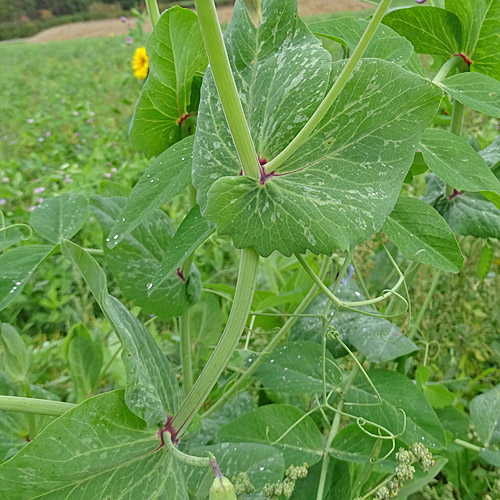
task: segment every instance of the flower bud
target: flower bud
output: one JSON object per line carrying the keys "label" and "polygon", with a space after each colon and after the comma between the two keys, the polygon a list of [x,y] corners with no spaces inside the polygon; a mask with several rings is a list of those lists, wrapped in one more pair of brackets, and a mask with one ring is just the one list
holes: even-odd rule
{"label": "flower bud", "polygon": [[237,499],[234,487],[230,480],[223,476],[222,478],[215,478],[210,489],[209,496],[209,500],[237,500]]}

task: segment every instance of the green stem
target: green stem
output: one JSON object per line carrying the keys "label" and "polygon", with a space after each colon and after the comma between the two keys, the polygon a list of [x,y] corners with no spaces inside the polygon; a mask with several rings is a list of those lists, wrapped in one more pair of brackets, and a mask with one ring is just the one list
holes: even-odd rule
{"label": "green stem", "polygon": [[457,438],[457,439],[454,440],[454,443],[467,449],[477,452],[479,452],[485,448],[483,448],[468,442],[462,440]]}
{"label": "green stem", "polygon": [[0,396],[0,410],[26,413],[53,416],[60,416],[77,405],[75,405],[70,403],[32,398],[28,398],[12,396]]}
{"label": "green stem", "polygon": [[242,251],[237,285],[233,304],[226,327],[212,355],[173,419],[172,426],[178,432],[178,436],[185,432],[189,424],[205,401],[228,362],[237,345],[249,314],[255,288],[258,267],[259,257],[253,248],[247,248]]}
{"label": "green stem", "polygon": [[433,80],[433,84],[434,83],[438,85],[447,77],[451,70],[458,66],[462,59],[460,56],[454,56],[445,62],[436,75]]}
{"label": "green stem", "polygon": [[206,49],[219,95],[235,144],[245,175],[256,178],[260,178],[260,167],[250,132],[239,97],[222,36],[220,25],[217,16],[214,0],[195,0],[195,6],[198,13],[200,26]]}
{"label": "green stem", "polygon": [[411,328],[407,336],[411,339],[414,337],[427,310],[427,309],[431,302],[434,294],[437,288],[442,272],[441,270],[436,270],[434,277],[423,304],[418,314],[416,319]]}
{"label": "green stem", "polygon": [[171,436],[169,432],[165,432],[164,441],[165,445],[170,453],[181,462],[191,466],[200,467],[209,467],[211,466],[209,457],[200,457],[189,455],[181,451],[173,444]]}
{"label": "green stem", "polygon": [[451,132],[456,135],[460,137],[462,133],[465,111],[465,106],[457,100],[454,100],[453,107],[451,123]]}
{"label": "green stem", "polygon": [[387,8],[389,7],[391,0],[382,0],[376,10],[367,28],[355,49],[338,78],[313,115],[287,147],[277,156],[266,165],[266,171],[271,172],[278,169],[307,139],[326,114],[336,99],[347,83],[360,59],[364,53],[376,30],[381,22]]}
{"label": "green stem", "polygon": [[[324,448],[322,466],[316,499],[318,500],[322,500],[323,494],[328,468],[330,457],[329,451],[333,441],[339,430],[344,406],[345,399],[343,395],[339,401],[334,419]],[[349,375],[344,388],[343,393],[346,394],[352,385],[359,371],[358,364],[355,364]]]}
{"label": "green stem", "polygon": [[101,249],[88,248],[84,248],[85,251],[91,255],[102,256],[104,255],[104,251]]}
{"label": "green stem", "polygon": [[191,348],[190,326],[189,313],[189,309],[187,309],[179,319],[180,327],[180,338],[182,369],[184,391],[187,396],[193,384],[193,370]]}
{"label": "green stem", "polygon": [[[273,338],[267,346],[265,351],[256,359],[239,379],[219,398],[217,402],[204,413],[202,417],[208,417],[221,407],[234,396],[244,389],[255,372],[262,363],[271,355],[272,351],[276,348],[299,318],[301,314],[308,306],[312,301],[318,292],[317,286],[313,285],[294,312],[294,316],[290,316]],[[321,279],[324,279],[328,271],[330,264],[330,258],[324,258],[320,272]]]}
{"label": "green stem", "polygon": [[157,2],[156,0],[146,0],[146,3],[148,14],[150,18],[152,26],[154,27],[157,23],[160,17],[160,14]]}

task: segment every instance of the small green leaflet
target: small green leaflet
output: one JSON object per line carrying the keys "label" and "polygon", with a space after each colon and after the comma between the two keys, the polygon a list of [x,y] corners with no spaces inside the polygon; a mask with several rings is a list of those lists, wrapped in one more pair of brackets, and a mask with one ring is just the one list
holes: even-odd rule
{"label": "small green leaflet", "polygon": [[195,205],[186,216],[176,232],[162,260],[159,268],[152,280],[153,286],[152,293],[163,283],[170,278],[173,272],[177,269],[181,267],[186,258],[194,252],[210,235],[215,230],[215,225],[205,219],[201,213],[198,205]]}
{"label": "small green leaflet", "polygon": [[321,434],[313,420],[297,407],[289,405],[278,405],[274,404],[262,406],[230,422],[221,428],[217,434],[219,441],[226,442],[252,442],[272,445],[282,452],[285,459],[285,467],[301,464],[306,461],[310,466],[322,459],[323,443]]}
{"label": "small green leaflet", "polygon": [[[364,241],[380,229],[387,215],[391,212],[410,166],[423,128],[434,116],[441,93],[432,84],[392,63],[374,59],[361,62],[341,94],[308,141],[264,183],[248,177],[238,176],[239,168],[237,163],[233,163],[233,176],[219,178],[212,186],[209,172],[220,171],[220,165],[205,160],[202,165],[197,159],[195,145],[194,180],[199,179],[197,172],[205,171],[205,182],[196,186],[200,191],[208,191],[207,218],[216,222],[219,234],[229,234],[238,248],[253,246],[260,255],[266,256],[276,250],[284,254],[312,252],[328,254]],[[341,72],[344,62],[333,64],[333,78]],[[197,149],[207,150],[210,144],[206,142]],[[201,138],[205,130],[200,122]]]}
{"label": "small green leaflet", "polygon": [[416,7],[395,9],[389,12],[383,19],[383,23],[390,27],[402,36],[408,39],[413,45],[417,53],[435,55],[449,57],[460,52],[460,47],[462,43],[462,30],[460,22],[457,16],[453,13],[437,7],[415,6]]}
{"label": "small green leaflet", "polygon": [[489,166],[494,170],[500,165],[500,137],[499,137],[494,141],[486,148],[480,152],[480,154]]}
{"label": "small green leaflet", "polygon": [[138,226],[150,217],[152,211],[159,208],[187,187],[191,181],[192,153],[194,137],[190,136],[172,146],[154,160],[141,177],[135,186],[119,216],[115,221],[108,237],[108,245],[111,249]]}
{"label": "small green leaflet", "polygon": [[78,336],[70,341],[68,352],[68,365],[70,370],[73,387],[73,391],[77,402],[83,401],[91,396],[94,392],[99,379],[100,372],[102,368],[102,357],[96,344],[84,336]]}
{"label": "small green leaflet", "polygon": [[29,500],[33,499],[58,500],[70,498],[74,500],[99,500],[108,499],[136,500],[140,498],[155,498],[159,500],[187,500],[188,496],[180,466],[164,447],[155,453],[151,453],[160,443],[155,430],[146,428],[144,421],[132,414],[126,406],[122,390],[99,395],[84,402],[55,420],[13,458],[0,467],[0,497],[11,500]]}
{"label": "small green leaflet", "polygon": [[[316,393],[323,391],[323,351],[320,344],[308,341],[301,342],[290,342],[275,349],[268,359],[260,366],[255,375],[261,382],[265,388],[269,388],[273,390],[290,394]],[[342,373],[335,363],[330,351],[326,351],[325,366],[325,388],[328,393],[341,383]]]}
{"label": "small green leaflet", "polygon": [[500,209],[500,182],[492,172],[484,159],[474,149],[471,145],[456,135],[450,132],[438,129],[427,129],[423,135],[420,145],[425,162],[431,170],[449,185],[460,191],[480,192],[491,201]]}
{"label": "small green leaflet", "polygon": [[[404,66],[414,52],[412,44],[406,39],[387,26],[379,25],[363,56],[365,58],[380,58]],[[318,21],[307,25],[316,36],[321,36],[337,41],[346,46],[353,51],[368,26],[369,22],[363,19],[359,19],[352,17],[347,17],[343,18],[335,18],[324,21]]]}
{"label": "small green leaflet", "polygon": [[458,101],[467,106],[475,110],[486,114],[493,117],[500,118],[500,82],[486,75],[479,73],[459,73],[445,79],[440,85],[446,92]]}
{"label": "small green leaflet", "polygon": [[401,196],[398,200],[394,209],[384,224],[383,229],[386,234],[402,252],[404,257],[425,264],[431,265],[448,272],[458,272],[463,265],[464,260],[454,234],[446,222],[434,208],[419,199]]}
{"label": "small green leaflet", "polygon": [[20,294],[28,281],[37,268],[39,264],[45,260],[53,250],[55,246],[49,245],[31,245],[14,248],[0,256],[0,311],[4,309]]}
{"label": "small green leaflet", "polygon": [[[446,439],[444,430],[432,407],[423,394],[410,379],[396,372],[387,370],[369,370],[368,375],[380,394],[382,401],[378,400],[372,388],[363,374],[358,375],[354,384],[347,394],[346,399],[346,411],[352,414],[382,425],[395,434],[401,434],[398,438],[407,445],[411,445],[416,442],[421,442],[430,448],[441,449],[446,448]],[[405,418],[401,410],[406,414],[406,426],[405,428]]]}
{"label": "small green leaflet", "polygon": [[62,239],[70,239],[82,228],[88,218],[90,212],[87,199],[81,194],[68,193],[46,200],[31,213],[29,223],[38,234],[50,242],[55,244],[59,243]]}
{"label": "small green leaflet", "polygon": [[181,124],[191,110],[192,91],[193,81],[196,75],[206,70],[207,58],[196,14],[190,10],[176,6],[164,12],[149,38],[146,48],[149,59],[149,75],[137,103],[130,129],[130,138],[133,144],[148,156],[158,155],[182,137]]}
{"label": "small green leaflet", "polygon": [[495,245],[493,240],[489,239],[484,242],[478,262],[477,267],[477,275],[479,280],[482,281],[486,278],[490,270],[493,263],[495,250]]}
{"label": "small green leaflet", "polygon": [[22,240],[27,240],[31,237],[33,232],[30,226],[26,224],[13,224],[5,227],[0,227],[0,251],[3,251],[16,244]]}
{"label": "small green leaflet", "polygon": [[495,387],[472,399],[470,407],[471,418],[477,432],[481,441],[485,447],[493,446],[500,442],[500,384]]}
{"label": "small green leaflet", "polygon": [[[201,286],[201,280],[196,266],[192,264],[192,272],[187,280],[173,272],[169,274],[160,287],[150,294],[153,278],[157,272],[163,259],[168,253],[172,239],[172,230],[168,216],[160,210],[154,210],[148,212],[141,225],[125,237],[120,244],[110,249],[105,246],[104,251],[106,262],[124,295],[136,305],[141,307],[144,314],[155,314],[163,319],[181,315],[189,306],[198,300]],[[125,198],[120,197],[106,198],[96,195],[91,198],[92,210],[105,235],[109,232],[113,224],[127,202]]]}
{"label": "small green leaflet", "polygon": [[69,259],[79,270],[111,326],[120,339],[123,346],[122,358],[124,363],[127,376],[126,402],[129,409],[135,414],[144,420],[150,426],[156,426],[164,423],[168,415],[174,414],[180,403],[181,394],[175,375],[166,357],[145,326],[133,315],[114,297],[108,294],[105,274],[94,259],[82,248],[68,241],[64,241],[61,245],[63,255]]}

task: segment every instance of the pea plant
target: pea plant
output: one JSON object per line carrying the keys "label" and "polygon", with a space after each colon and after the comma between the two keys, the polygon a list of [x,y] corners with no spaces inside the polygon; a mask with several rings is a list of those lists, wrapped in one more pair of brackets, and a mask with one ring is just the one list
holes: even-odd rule
{"label": "pea plant", "polygon": [[[71,264],[78,287],[89,290],[117,339],[125,374],[123,390],[96,390],[114,357],[103,367],[102,342],[81,324],[73,326],[63,346],[73,385],[74,403],[60,401],[30,383],[29,351],[13,325],[2,324],[4,372],[0,372],[0,497],[7,499],[288,499],[371,499],[406,498],[427,488],[462,452],[470,454],[486,474],[500,464],[500,386],[459,403],[444,385],[432,382],[426,360],[414,371],[412,361],[419,350],[419,326],[442,272],[458,273],[464,261],[459,244],[466,235],[484,240],[479,272],[484,276],[491,265],[495,240],[500,238],[500,141],[478,151],[462,137],[466,109],[500,118],[500,0],[438,0],[390,10],[390,0],[380,0],[370,21],[345,16],[306,24],[298,15],[296,0],[237,0],[232,20],[222,36],[213,1],[195,0],[197,13],[177,6],[160,14],[154,0],[146,2],[154,29],[146,45],[150,69],[136,106],[129,133],[131,142],[152,161],[130,193],[116,188],[112,196],[70,193],[46,200],[33,211],[28,224],[1,224],[0,263],[0,309],[10,306],[40,264],[59,252]],[[203,282],[196,261],[200,252],[214,243],[214,234],[228,238],[240,252],[236,289],[224,283]],[[416,318],[412,317],[408,285],[422,265],[437,269],[431,290]],[[357,255],[369,241],[381,248],[375,259],[393,280],[372,293],[378,267],[370,274]],[[152,326],[157,320],[176,324],[180,352],[166,355]],[[79,246],[77,234],[93,215],[104,235],[103,250]],[[164,205],[185,192],[182,221],[175,231]],[[219,336],[218,300],[231,304],[228,320]],[[424,198],[412,196],[414,180],[428,171]],[[211,338],[203,339],[193,318],[202,314]],[[470,486],[468,499],[487,492],[488,485]],[[22,244],[35,232],[46,244]],[[118,287],[132,311],[109,292]],[[153,317],[145,325],[137,311]],[[476,442],[466,436],[472,423]]]}

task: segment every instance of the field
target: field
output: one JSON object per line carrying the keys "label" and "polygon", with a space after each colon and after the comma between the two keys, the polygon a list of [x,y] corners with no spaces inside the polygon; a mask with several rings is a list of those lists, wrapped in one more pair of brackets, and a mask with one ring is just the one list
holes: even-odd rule
{"label": "field", "polygon": [[[129,144],[128,130],[142,83],[135,78],[130,63],[141,38],[128,45],[124,35],[68,40],[62,27],[34,38],[33,43],[0,44],[0,226],[26,223],[43,201],[65,193],[77,192],[86,195],[127,196],[151,161]],[[466,410],[472,398],[498,384],[500,360],[500,255],[497,244],[492,264],[484,279],[478,278],[478,267],[483,241],[468,237],[459,237],[466,264],[458,274],[444,273],[423,265],[409,282],[410,314],[395,320],[404,333],[410,330],[421,310],[422,314],[413,333],[420,352],[400,362],[398,370],[413,377],[421,364],[428,367],[446,405],[435,404],[444,422],[446,409]],[[75,371],[68,366],[68,335],[77,328],[84,329],[101,350],[100,376],[92,395],[126,387],[124,365],[119,355],[121,348],[116,335],[76,269],[58,252],[40,265],[18,298],[0,313],[0,323],[10,323],[21,335],[30,353],[30,383],[34,388],[33,395],[78,403],[86,398],[75,387]],[[280,316],[293,312],[308,281],[307,274],[293,258],[273,254],[263,261],[257,280],[257,294],[251,307],[277,315],[253,317],[245,344],[243,340],[220,384],[211,393],[209,404],[217,400],[238,374],[247,369],[249,353],[262,350],[282,324]],[[201,372],[228,316],[238,273],[238,253],[229,237],[214,235],[194,256],[203,284],[201,299],[192,312],[192,328],[197,330],[194,371]],[[72,240],[89,251],[105,269],[109,288],[145,325],[176,367],[176,377],[181,380],[180,323],[175,319],[162,319],[140,308],[124,294],[102,258],[106,236],[93,215]],[[416,500],[437,499],[483,500],[488,490],[492,494],[497,471],[464,453],[455,457],[447,450],[449,461],[457,460],[455,470],[442,473],[435,485],[411,497]],[[376,237],[361,245],[354,261],[356,272],[373,296],[388,286],[392,265],[381,249],[388,239]],[[484,148],[499,135],[499,121],[470,110],[466,112],[464,138],[477,149]],[[285,396],[274,390],[263,391],[254,382],[247,391],[258,404],[279,403],[304,404],[298,396]],[[188,196],[183,192],[162,208],[177,228],[187,213]],[[426,194],[423,174],[403,190],[418,198]],[[44,244],[43,238],[25,229],[26,244]],[[399,264],[404,262],[393,245],[388,247]],[[5,391],[5,377],[0,364],[0,391]],[[0,444],[1,460],[12,456]],[[320,267],[313,257],[308,260],[318,273]],[[303,4],[304,14],[312,14],[311,6]],[[466,426],[469,438],[474,440],[474,430]],[[103,22],[99,32],[113,28]],[[6,432],[0,421],[0,438]],[[39,430],[48,422],[39,421]],[[62,40],[46,42],[47,37]],[[313,20],[330,18],[317,16]]]}

